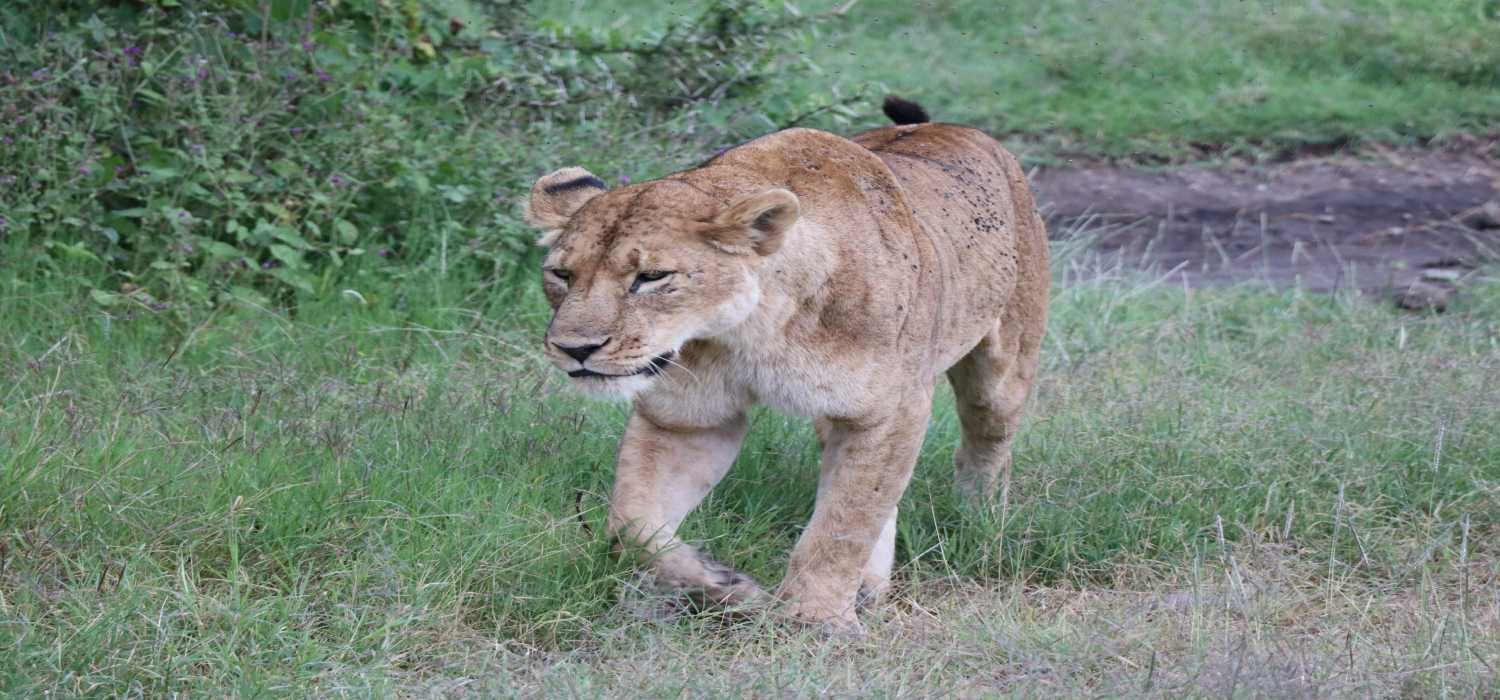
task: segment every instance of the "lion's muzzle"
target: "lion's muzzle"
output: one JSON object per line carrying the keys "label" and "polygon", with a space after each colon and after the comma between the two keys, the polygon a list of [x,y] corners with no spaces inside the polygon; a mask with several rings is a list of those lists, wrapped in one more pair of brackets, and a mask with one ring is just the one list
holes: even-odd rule
{"label": "lion's muzzle", "polygon": [[669,351],[653,358],[644,365],[633,371],[618,373],[610,373],[593,370],[584,366],[580,359],[580,369],[567,371],[568,376],[574,378],[616,378],[646,375],[654,376],[660,373],[672,360],[675,353]]}

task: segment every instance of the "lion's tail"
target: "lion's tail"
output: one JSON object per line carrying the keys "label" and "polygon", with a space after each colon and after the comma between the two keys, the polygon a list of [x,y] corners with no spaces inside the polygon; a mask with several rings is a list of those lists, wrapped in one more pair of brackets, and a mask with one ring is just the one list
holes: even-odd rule
{"label": "lion's tail", "polygon": [[885,115],[898,125],[916,124],[929,122],[930,118],[927,112],[921,105],[894,95],[887,95],[884,100],[882,107]]}

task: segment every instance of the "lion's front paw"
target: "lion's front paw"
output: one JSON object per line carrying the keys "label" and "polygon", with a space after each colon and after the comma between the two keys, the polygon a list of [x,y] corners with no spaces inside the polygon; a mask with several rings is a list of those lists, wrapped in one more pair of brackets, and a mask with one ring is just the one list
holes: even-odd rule
{"label": "lion's front paw", "polygon": [[823,636],[833,638],[858,637],[863,635],[863,627],[856,617],[855,605],[801,596],[793,593],[784,585],[776,594],[783,602],[777,610],[779,615],[797,624],[806,626],[815,630]]}
{"label": "lion's front paw", "polygon": [[716,585],[689,592],[689,595],[700,608],[710,608],[744,610],[763,607],[775,599],[746,575],[742,578],[724,585]]}
{"label": "lion's front paw", "polygon": [[703,579],[692,595],[701,604],[716,607],[733,608],[752,607],[766,604],[772,600],[771,596],[748,575],[705,555],[699,552],[698,561],[702,568]]}
{"label": "lion's front paw", "polygon": [[780,611],[785,618],[797,625],[807,627],[822,637],[832,639],[858,638],[863,636],[864,629],[852,610],[837,612],[825,607],[812,606],[788,602]]}

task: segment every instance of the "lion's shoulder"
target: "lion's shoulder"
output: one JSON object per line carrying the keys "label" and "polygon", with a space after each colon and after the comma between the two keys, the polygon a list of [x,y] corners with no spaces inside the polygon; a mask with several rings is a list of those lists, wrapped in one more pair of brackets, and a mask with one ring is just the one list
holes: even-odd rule
{"label": "lion's shoulder", "polygon": [[983,154],[1009,158],[1009,154],[998,141],[980,129],[966,125],[943,123],[923,123],[876,128],[851,136],[849,140],[883,158],[903,156],[941,161],[951,158],[960,158],[970,154]]}
{"label": "lion's shoulder", "polygon": [[880,161],[866,148],[840,135],[811,128],[791,128],[762,136],[725,150],[698,167],[740,167],[774,177],[809,172],[831,175],[830,168],[842,171],[879,171],[883,169]]}
{"label": "lion's shoulder", "polygon": [[811,128],[791,128],[763,136],[726,150],[699,166],[669,177],[690,181],[724,194],[729,197],[770,187],[791,189],[811,211],[867,206],[870,193],[879,191],[890,205],[899,205],[903,199],[896,175],[880,157],[869,149],[842,136]]}

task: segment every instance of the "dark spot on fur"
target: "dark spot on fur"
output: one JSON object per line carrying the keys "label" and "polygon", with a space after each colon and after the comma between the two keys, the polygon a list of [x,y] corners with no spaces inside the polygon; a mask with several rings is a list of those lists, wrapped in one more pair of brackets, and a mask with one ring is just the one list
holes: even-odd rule
{"label": "dark spot on fur", "polygon": [[993,233],[999,231],[1004,223],[998,217],[992,216],[978,216],[973,219],[974,226],[980,231],[986,233]]}
{"label": "dark spot on fur", "polygon": [[603,190],[607,189],[605,183],[597,177],[591,175],[549,185],[543,188],[544,194],[554,195],[563,192],[585,188],[593,188]]}
{"label": "dark spot on fur", "polygon": [[713,579],[713,584],[719,587],[726,588],[750,582],[749,577],[738,571],[718,561],[699,551],[696,556]]}
{"label": "dark spot on fur", "polygon": [[616,241],[623,233],[623,225],[633,217],[640,205],[642,197],[645,193],[644,189],[637,192],[627,205],[622,213],[597,241],[597,246],[606,250],[612,249]]}

